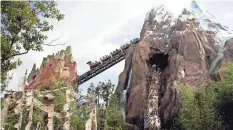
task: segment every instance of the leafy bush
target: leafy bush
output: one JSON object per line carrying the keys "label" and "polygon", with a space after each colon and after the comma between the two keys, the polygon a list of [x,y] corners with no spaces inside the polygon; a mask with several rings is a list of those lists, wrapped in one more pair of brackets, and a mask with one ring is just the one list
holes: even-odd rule
{"label": "leafy bush", "polygon": [[[120,103],[120,97],[116,97],[118,96],[114,94],[115,87],[114,83],[113,85],[109,79],[107,82],[100,82],[95,86],[92,82],[87,90],[87,92],[86,101],[83,106],[88,106],[86,107],[94,105],[91,103],[95,102],[97,109],[97,121],[98,129],[111,130],[122,130],[123,128],[123,119],[120,110],[119,101]],[[82,111],[84,116],[90,114],[85,112],[85,111]],[[90,100],[90,96],[92,99],[94,100]]]}
{"label": "leafy bush", "polygon": [[85,128],[85,120],[82,119],[80,111],[78,111],[76,102],[74,101],[72,101],[70,106],[72,115],[71,114],[70,120],[71,118],[71,127],[75,130],[84,130]]}
{"label": "leafy bush", "polygon": [[224,69],[227,73],[227,75],[226,79],[220,82],[214,84],[213,86],[215,91],[213,92],[217,93],[216,102],[216,108],[215,108],[217,112],[219,117],[221,117],[222,122],[222,126],[223,128],[228,130],[229,129],[233,129],[233,93],[233,63],[229,62]]}
{"label": "leafy bush", "polygon": [[233,111],[232,113],[233,107],[233,63],[228,63],[224,69],[225,72],[226,70],[227,76],[225,80],[214,83],[209,86],[200,88],[197,88],[189,86],[181,85],[180,88],[182,95],[181,99],[180,122],[183,128],[189,130],[189,129],[196,130],[212,130],[233,129]]}
{"label": "leafy bush", "polygon": [[216,117],[216,111],[214,107],[214,102],[216,102],[216,93],[214,93],[213,94],[212,89],[208,88],[202,89],[203,88],[197,89],[187,86],[181,85],[181,91],[183,95],[182,94],[181,105],[182,103],[180,114],[181,112],[180,119],[181,119],[180,122],[185,129],[189,130],[207,130],[220,129],[220,122]]}
{"label": "leafy bush", "polygon": [[14,126],[18,121],[18,120],[20,116],[19,114],[15,114],[14,113],[10,114],[7,118],[7,120],[5,124],[4,125],[5,130],[14,130],[15,129]]}
{"label": "leafy bush", "polygon": [[114,128],[116,130],[123,130],[123,117],[122,117],[119,104],[120,104],[119,97],[115,94],[111,96],[109,105],[106,110],[106,116],[105,120],[106,118],[107,129],[108,127],[110,128]]}

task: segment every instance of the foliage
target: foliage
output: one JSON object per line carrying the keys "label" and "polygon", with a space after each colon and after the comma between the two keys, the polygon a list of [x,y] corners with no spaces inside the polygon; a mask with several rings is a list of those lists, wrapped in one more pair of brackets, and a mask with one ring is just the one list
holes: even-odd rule
{"label": "foliage", "polygon": [[77,106],[75,101],[73,101],[70,106],[71,108],[71,112],[73,113],[70,118],[71,118],[71,125],[74,130],[84,130],[85,128],[85,120],[83,120],[81,116],[82,116],[78,110],[76,106]]}
{"label": "foliage", "polygon": [[50,25],[48,21],[50,19],[55,19],[59,21],[63,19],[64,17],[57,8],[57,4],[53,1],[1,1],[1,85],[1,90],[3,90],[6,86],[7,73],[12,70],[16,68],[23,63],[20,59],[15,60],[15,57],[21,55],[28,53],[30,50],[35,51],[43,51],[42,45],[45,45],[44,41],[48,38],[44,33],[53,29],[53,25]]}
{"label": "foliage", "polygon": [[54,122],[54,130],[60,130],[58,129],[63,128],[64,121],[61,119],[59,119],[55,117],[54,120],[53,124]]}
{"label": "foliage", "polygon": [[[42,111],[39,109],[35,107],[34,106],[33,112],[33,116],[32,114],[33,118],[32,123],[32,127],[35,127],[36,126],[39,121],[41,124],[42,129],[44,129],[45,123],[44,125],[43,116],[43,111]],[[21,129],[23,130],[25,128],[28,123],[29,110],[25,109],[23,109],[22,121],[21,125]],[[13,128],[16,123],[19,121],[20,117],[20,116],[19,114],[16,118],[15,116],[13,121],[10,119],[9,119],[12,115],[16,115],[12,113],[8,115],[11,115],[8,118],[8,119],[7,123],[12,125],[10,126],[13,126],[13,127],[9,128],[12,129],[13,129]]]}
{"label": "foliage", "polygon": [[45,125],[46,125],[44,121],[44,118],[45,112],[44,112],[38,108],[36,107],[34,107],[33,114],[33,118],[32,122],[33,120],[32,126],[36,127],[38,122],[39,123],[41,124],[41,129],[44,129]]}
{"label": "foliage", "polygon": [[89,118],[89,111],[90,107],[87,101],[86,96],[87,95],[82,95],[82,91],[81,88],[78,92],[77,103],[77,112],[78,114],[76,115],[79,115],[79,118],[85,121]]}
{"label": "foliage", "polygon": [[[70,106],[70,111],[72,114],[70,118],[71,123],[71,127],[75,130],[80,130],[85,129],[85,120],[82,119],[80,112],[77,108],[77,105],[76,100],[72,100]],[[53,95],[57,98],[54,99],[55,111],[61,113],[59,112],[63,112],[63,107],[66,102],[66,92],[65,94],[66,89],[63,90],[54,92],[53,91]],[[65,120],[61,119],[53,118],[55,119],[54,122],[55,129],[58,129],[63,127],[64,121]],[[60,89],[66,87],[71,89],[72,87],[68,85],[65,85],[58,81],[57,80],[56,85],[55,83],[56,89]]]}
{"label": "foliage", "polygon": [[53,92],[53,95],[56,97],[53,102],[55,107],[56,108],[54,108],[56,112],[62,112],[63,111],[63,107],[66,102],[66,97],[65,90],[61,90],[63,91],[59,91]]}
{"label": "foliage", "polygon": [[114,83],[113,85],[109,79],[106,83],[104,82],[98,82],[100,83],[96,86],[94,86],[93,82],[87,90],[88,95],[87,93],[87,95],[95,99],[95,103],[96,103],[98,107],[105,107],[105,109],[108,105],[110,96],[113,94],[115,86]]}
{"label": "foliage", "polygon": [[224,128],[225,129],[233,129],[233,93],[233,63],[229,61],[224,69],[227,73],[227,75],[226,79],[213,85],[214,89],[214,92],[217,93],[216,102],[216,111],[218,112],[218,116],[221,117],[222,121],[222,125]]}
{"label": "foliage", "polygon": [[11,113],[13,114],[9,114],[9,117],[8,115],[7,120],[4,125],[5,130],[11,130],[15,129],[14,126],[18,121],[18,120],[20,116],[19,114],[14,114],[12,111]]}
{"label": "foliage", "polygon": [[216,117],[216,112],[213,106],[216,99],[216,94],[212,92],[211,88],[199,89],[197,89],[182,85],[181,87],[181,91],[183,95],[182,104],[180,113],[181,113],[180,117],[182,126],[186,129],[199,130],[205,130],[220,129],[220,123],[218,119]]}
{"label": "foliage", "polygon": [[99,129],[110,129],[119,130],[123,129],[123,121],[122,116],[120,110],[119,103],[119,99],[121,99],[114,94],[115,85],[110,82],[112,81],[108,80],[107,82],[99,82],[96,87],[93,83],[92,83],[88,89],[87,93],[87,97],[90,97],[94,98],[95,102],[97,105],[97,124]]}
{"label": "foliage", "polygon": [[107,126],[107,129],[114,128],[116,130],[122,130],[123,128],[123,117],[122,117],[119,104],[120,104],[120,100],[119,102],[120,97],[119,97],[115,94],[111,96],[109,105],[106,110],[106,117],[105,117],[107,124],[106,122]]}
{"label": "foliage", "polygon": [[[29,110],[25,109],[23,109],[22,112],[23,113],[22,116],[22,120],[21,129],[24,129],[26,126],[28,122]],[[20,119],[18,118],[17,118],[18,120]]]}
{"label": "foliage", "polygon": [[189,86],[187,86],[181,85],[180,89],[182,93],[180,122],[182,126],[185,129],[190,129],[197,130],[201,129],[205,130],[220,129],[233,129],[233,111],[232,113],[233,105],[233,63],[228,63],[226,67],[224,68],[225,72],[226,70],[227,76],[225,80],[214,83],[209,86],[201,88],[193,88]]}
{"label": "foliage", "polygon": [[4,102],[4,100],[1,96],[1,112],[4,106],[3,104]]}
{"label": "foliage", "polygon": [[[111,83],[111,81],[105,82],[107,83],[100,82],[96,87],[92,84],[89,89],[87,96],[81,95],[81,91],[79,91],[79,95],[78,100],[80,100],[78,106],[76,100],[71,100],[70,109],[69,113],[72,113],[70,117],[71,125],[72,129],[77,130],[81,130],[85,129],[85,124],[87,120],[89,117],[90,110],[93,106],[93,100],[92,102],[88,101],[90,100],[90,94],[93,94],[93,97],[98,98],[99,98],[99,101],[95,100],[100,103],[98,108],[97,106],[97,117],[98,121],[102,119],[103,128],[106,129],[122,130],[123,128],[123,122],[120,110],[119,103],[119,97],[118,97],[112,93],[114,93],[115,85]],[[41,110],[37,107],[34,107],[33,110],[32,129],[33,129],[37,126],[37,122],[41,124],[41,129],[45,129],[46,125],[46,123],[45,119],[47,115],[46,113]],[[55,97],[53,101],[55,107],[55,111],[60,113],[63,112],[63,107],[66,102],[66,95],[65,91],[66,89],[63,90],[52,92]],[[11,112],[10,116],[9,116],[7,121],[8,121],[5,128],[12,129],[13,129],[14,125],[18,122],[19,118],[19,115],[11,114],[14,112]],[[28,122],[28,118],[29,112],[30,111],[25,108],[23,110],[22,127],[20,128],[24,129],[26,126]],[[59,119],[55,117],[54,118],[54,129],[60,129],[62,128],[65,121],[64,119]],[[71,88],[70,87],[70,86],[65,85],[58,81],[55,83],[56,89],[61,89],[65,87]],[[42,102],[43,100],[41,91],[34,91],[35,93],[34,97]],[[101,122],[98,122],[98,128],[100,126]],[[103,110],[102,112],[101,114],[101,110]],[[110,103],[105,103],[108,102]]]}

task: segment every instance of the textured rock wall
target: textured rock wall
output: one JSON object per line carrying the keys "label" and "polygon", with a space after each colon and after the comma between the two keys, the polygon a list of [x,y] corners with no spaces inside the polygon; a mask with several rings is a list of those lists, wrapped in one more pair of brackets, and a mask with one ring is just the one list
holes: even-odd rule
{"label": "textured rock wall", "polygon": [[32,69],[31,72],[30,72],[27,80],[29,84],[30,85],[26,86],[26,89],[36,88],[45,89],[53,89],[54,87],[53,85],[54,81],[59,80],[66,84],[70,84],[71,85],[75,88],[77,88],[77,75],[76,62],[74,61],[73,60],[70,46],[69,46],[65,49],[67,50],[62,50],[55,54],[44,57],[41,65],[40,68],[36,68],[36,65],[34,64]]}
{"label": "textured rock wall", "polygon": [[[126,114],[128,123],[136,125],[140,129],[144,128],[143,120],[144,118],[145,108],[148,102],[148,95],[150,86],[154,84],[150,82],[151,77],[155,76],[152,72],[152,66],[155,65],[162,70],[160,78],[162,82],[158,90],[160,94],[159,99],[159,113],[161,121],[161,125],[163,129],[168,129],[175,125],[179,112],[179,83],[200,87],[219,79],[219,68],[224,65],[228,61],[232,61],[233,59],[232,40],[223,41],[218,37],[218,33],[225,27],[217,23],[212,22],[207,25],[212,29],[207,30],[203,29],[200,20],[193,13],[186,9],[184,9],[181,15],[176,19],[163,5],[157,9],[152,9],[147,15],[140,36],[140,41],[134,49],[134,51],[128,49],[128,55],[133,55],[127,57],[124,71],[120,75],[117,89],[118,93],[121,93],[128,79],[127,74],[132,67],[132,75],[130,83],[130,87],[127,98],[127,109]],[[219,48],[225,44],[225,49],[223,52],[223,57],[216,61],[222,53]],[[132,60],[132,65],[129,67],[128,63]]]}

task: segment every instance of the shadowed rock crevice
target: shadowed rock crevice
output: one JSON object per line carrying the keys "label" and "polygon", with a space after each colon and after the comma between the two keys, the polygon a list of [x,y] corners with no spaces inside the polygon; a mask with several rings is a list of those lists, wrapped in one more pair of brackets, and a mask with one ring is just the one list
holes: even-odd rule
{"label": "shadowed rock crevice", "polygon": [[168,65],[168,55],[166,54],[161,53],[159,54],[155,54],[150,57],[150,63],[151,67],[157,67],[155,68],[156,70],[161,69],[159,70],[164,71]]}

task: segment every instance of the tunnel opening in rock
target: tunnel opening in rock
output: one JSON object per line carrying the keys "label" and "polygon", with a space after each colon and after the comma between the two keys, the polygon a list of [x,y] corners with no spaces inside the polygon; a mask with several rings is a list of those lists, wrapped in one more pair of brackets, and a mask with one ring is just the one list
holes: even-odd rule
{"label": "tunnel opening in rock", "polygon": [[155,67],[156,70],[161,69],[159,70],[164,71],[168,65],[168,55],[167,54],[159,53],[160,54],[155,54],[150,57],[150,61],[151,67]]}

